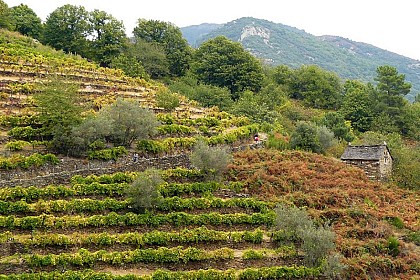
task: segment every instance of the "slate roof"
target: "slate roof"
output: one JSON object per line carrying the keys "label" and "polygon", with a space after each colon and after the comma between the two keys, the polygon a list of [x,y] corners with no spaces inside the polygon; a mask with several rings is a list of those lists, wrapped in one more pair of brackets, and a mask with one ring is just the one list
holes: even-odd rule
{"label": "slate roof", "polygon": [[342,156],[341,155],[341,160],[379,160],[382,158],[384,150],[388,150],[388,154],[389,152],[388,148],[386,145],[382,144],[383,145],[367,145],[355,146],[349,145],[345,150]]}

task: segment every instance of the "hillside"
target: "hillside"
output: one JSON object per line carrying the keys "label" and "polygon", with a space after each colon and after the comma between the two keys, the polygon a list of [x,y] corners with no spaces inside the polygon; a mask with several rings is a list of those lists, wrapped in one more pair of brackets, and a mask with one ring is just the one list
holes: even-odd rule
{"label": "hillside", "polygon": [[[293,27],[256,18],[241,18],[227,23],[212,31],[203,27],[203,33],[199,33],[199,28],[195,26],[196,33],[194,38],[189,33],[188,40],[191,45],[196,47],[206,40],[222,35],[234,41],[241,42],[244,47],[257,57],[272,65],[278,65],[283,64],[296,68],[301,65],[316,64],[327,70],[335,72],[344,79],[357,79],[367,82],[374,82],[373,79],[376,75],[376,67],[383,65],[395,66],[399,72],[406,75],[406,80],[412,83],[412,91],[406,98],[413,100],[415,95],[420,92],[420,61],[408,58],[365,43],[355,42],[349,39],[333,36],[322,36],[318,37]],[[189,31],[191,27],[183,27],[182,31]]]}
{"label": "hillside", "polygon": [[[276,205],[280,203],[293,204],[306,210],[317,226],[328,221],[336,236],[336,251],[343,255],[344,273],[349,279],[413,279],[420,273],[418,192],[400,189],[391,184],[381,184],[369,181],[361,170],[347,166],[335,159],[311,153],[294,151],[276,151],[262,148],[261,143],[253,144],[252,137],[260,128],[247,119],[213,109],[204,109],[180,95],[181,105],[170,113],[157,106],[156,93],[165,86],[153,80],[148,81],[127,77],[119,70],[102,68],[79,57],[52,50],[29,38],[0,30],[0,148],[4,158],[0,156],[0,279],[137,279],[142,280],[167,279],[239,279],[326,279],[323,264],[312,266],[307,263],[303,241],[276,225]],[[78,94],[86,114],[97,111],[120,97],[132,99],[153,111],[160,122],[154,138],[139,140],[128,148],[128,152],[114,158],[73,158],[59,154],[49,155],[48,144],[36,138],[39,124],[34,116],[34,95],[39,84],[47,82],[54,75],[80,86]],[[200,138],[211,145],[229,145],[234,149],[233,160],[219,182],[208,173],[192,168],[187,155]],[[157,168],[163,180],[157,187],[161,202],[144,212],[135,210],[126,192],[141,172],[149,168]],[[16,138],[26,139],[24,148],[15,150],[6,147]],[[131,156],[138,152],[137,161]],[[19,132],[10,136],[12,129]]]}

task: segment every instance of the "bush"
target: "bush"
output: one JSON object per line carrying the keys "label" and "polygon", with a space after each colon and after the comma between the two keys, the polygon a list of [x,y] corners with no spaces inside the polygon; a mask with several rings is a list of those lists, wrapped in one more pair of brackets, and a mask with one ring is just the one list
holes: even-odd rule
{"label": "bush", "polygon": [[399,229],[403,229],[405,226],[403,221],[398,217],[387,217],[385,218],[388,222],[388,223],[394,226]]}
{"label": "bush", "polygon": [[88,152],[88,158],[91,159],[110,160],[116,160],[120,157],[128,154],[127,149],[123,146],[119,146],[114,148],[91,151]]}
{"label": "bush", "polygon": [[312,267],[320,265],[321,261],[335,248],[334,239],[335,241],[335,233],[328,228],[321,226],[319,228],[311,227],[307,228],[299,233],[302,240],[302,248],[305,253],[304,261],[307,265]]}
{"label": "bush", "polygon": [[21,140],[16,140],[18,141],[11,141],[5,144],[5,148],[10,150],[11,151],[22,151],[25,146],[29,146],[30,144],[29,142]]}
{"label": "bush", "polygon": [[158,188],[164,181],[159,171],[155,169],[148,169],[140,174],[126,191],[127,197],[131,200],[131,204],[134,210],[138,211],[139,213],[143,213],[147,210],[151,210],[157,206],[161,203],[161,197]]}
{"label": "bush", "polygon": [[400,244],[397,238],[393,237],[389,237],[387,243],[388,252],[391,256],[395,257],[399,255],[400,252],[399,247]]}
{"label": "bush", "polygon": [[302,249],[305,254],[304,260],[306,265],[314,267],[320,265],[321,263],[335,247],[334,241],[335,237],[335,233],[328,228],[322,226],[316,227],[313,222],[305,211],[295,207],[289,207],[284,205],[280,205],[275,208],[276,217],[275,224],[278,229],[283,230],[283,236],[277,238],[281,240],[290,240],[297,239],[301,241]]}
{"label": "bush", "polygon": [[216,178],[220,176],[226,170],[227,166],[231,159],[231,156],[226,147],[211,147],[207,145],[202,141],[198,141],[194,148],[193,152],[191,153],[190,158],[191,163],[194,167],[203,171],[208,174],[213,173]]}
{"label": "bush", "polygon": [[180,101],[179,96],[173,93],[169,90],[161,90],[156,94],[156,98],[157,106],[162,108],[166,111],[172,111],[180,105]]}
{"label": "bush", "polygon": [[328,279],[343,279],[343,274],[342,276],[343,271],[348,267],[340,261],[344,258],[341,254],[337,253],[329,256],[327,258],[323,264],[322,263],[322,267],[323,275]]}
{"label": "bush", "polygon": [[314,226],[312,221],[307,213],[303,210],[296,207],[291,207],[284,205],[279,204],[274,210],[276,214],[276,219],[275,223],[278,229],[292,234],[293,235],[298,235],[300,231],[304,231],[306,228],[310,228]]}
{"label": "bush", "polygon": [[291,135],[290,144],[292,149],[298,149],[315,152],[317,153],[321,152],[321,145],[319,141],[318,135],[317,128],[314,124],[306,122],[299,122],[295,130]]}

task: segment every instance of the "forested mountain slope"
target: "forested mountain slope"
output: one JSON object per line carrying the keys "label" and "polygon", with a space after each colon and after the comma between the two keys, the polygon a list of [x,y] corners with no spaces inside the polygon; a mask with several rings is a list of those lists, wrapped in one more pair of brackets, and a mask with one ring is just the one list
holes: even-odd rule
{"label": "forested mountain slope", "polygon": [[[406,80],[413,84],[411,93],[406,97],[411,100],[420,92],[420,61],[399,55],[365,43],[355,42],[349,39],[333,36],[323,36],[317,37],[297,28],[256,18],[245,17],[227,23],[212,31],[206,28],[200,33],[200,29],[196,27],[195,38],[190,31],[187,38],[191,46],[198,46],[203,42],[211,38],[222,35],[232,40],[241,42],[244,47],[257,57],[272,65],[284,64],[296,68],[304,64],[316,64],[327,70],[338,73],[343,78],[374,82],[373,79],[376,75],[376,67],[383,65],[389,65],[397,68],[399,72],[406,75]],[[185,34],[191,27],[180,28]]]}

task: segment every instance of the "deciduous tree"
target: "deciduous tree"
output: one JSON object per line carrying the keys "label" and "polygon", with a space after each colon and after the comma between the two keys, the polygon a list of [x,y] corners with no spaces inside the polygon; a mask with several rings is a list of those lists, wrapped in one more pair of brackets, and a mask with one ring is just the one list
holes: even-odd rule
{"label": "deciduous tree", "polygon": [[89,37],[91,41],[90,46],[91,53],[90,55],[92,59],[101,64],[101,66],[108,66],[113,58],[119,55],[122,50],[124,45],[128,43],[128,39],[125,34],[125,29],[123,23],[104,11],[95,10],[88,15],[89,23],[91,27],[91,33]]}
{"label": "deciduous tree", "polygon": [[291,83],[291,97],[297,99],[303,100],[307,105],[315,108],[328,109],[338,109],[341,103],[342,91],[342,86],[339,78],[335,73],[327,71],[315,65],[304,65],[295,71]]}
{"label": "deciduous tree", "polygon": [[202,44],[195,53],[192,65],[192,71],[197,76],[198,80],[204,83],[221,87],[225,87],[230,90],[233,100],[239,99],[240,93],[246,90],[257,92],[261,89],[263,80],[263,70],[260,62],[242,47],[240,43],[231,41],[225,37],[221,36],[207,41]]}
{"label": "deciduous tree", "polygon": [[86,38],[90,33],[89,14],[84,7],[67,4],[58,8],[48,15],[45,26],[43,42],[57,49],[60,49],[66,52],[73,52],[85,56],[87,53],[88,42]]}
{"label": "deciduous tree", "polygon": [[374,101],[371,97],[370,92],[374,91],[374,90],[371,84],[366,85],[359,81],[349,81],[351,80],[345,82],[344,87],[344,93],[343,102],[339,112],[345,119],[350,121],[353,128],[361,132],[367,131],[370,129],[374,113],[373,110],[373,103]]}
{"label": "deciduous tree", "polygon": [[51,81],[45,84],[40,87],[40,93],[36,94],[34,97],[39,120],[42,124],[42,135],[45,140],[52,140],[53,144],[53,148],[59,152],[67,152],[70,147],[70,136],[72,128],[81,122],[81,115],[82,109],[79,104],[78,99],[78,87],[71,83],[54,77]]}
{"label": "deciduous tree", "polygon": [[10,10],[8,6],[4,1],[0,0],[0,28],[2,28],[11,29],[12,27],[10,14]]}
{"label": "deciduous tree", "polygon": [[43,32],[43,26],[41,20],[37,15],[31,8],[24,4],[20,4],[20,5],[10,8],[10,15],[12,25],[14,30],[19,32],[24,35],[30,36],[36,39],[40,40]]}
{"label": "deciduous tree", "polygon": [[165,53],[167,61],[169,62],[169,70],[171,75],[179,77],[185,75],[188,69],[192,51],[188,44],[188,42],[183,38],[182,33],[179,28],[172,24],[163,21],[139,19],[136,26],[133,31],[136,40],[143,40],[149,43],[155,43],[162,47]]}

